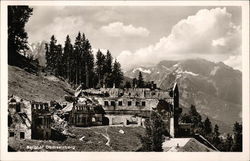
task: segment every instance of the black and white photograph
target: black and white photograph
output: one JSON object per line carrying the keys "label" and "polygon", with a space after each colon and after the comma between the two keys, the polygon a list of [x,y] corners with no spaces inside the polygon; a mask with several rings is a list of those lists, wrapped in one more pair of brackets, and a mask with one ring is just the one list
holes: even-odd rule
{"label": "black and white photograph", "polygon": [[[1,94],[3,85],[6,90],[4,107],[5,113],[1,113],[1,119],[5,116],[5,148],[9,156],[18,152],[27,152],[31,155],[35,152],[62,152],[66,155],[70,152],[133,152],[147,154],[151,152],[180,155],[172,152],[209,152],[213,154],[244,154],[244,144],[249,147],[249,140],[243,140],[249,137],[249,97],[249,59],[249,45],[247,46],[244,32],[249,26],[249,20],[244,18],[243,6],[249,11],[249,2],[237,5],[173,5],[150,5],[146,2],[132,3],[122,1],[122,5],[99,3],[79,5],[49,3],[42,5],[35,3],[5,3],[6,15],[0,15],[7,20],[5,28],[1,29],[1,34],[5,31],[6,41],[6,53],[1,52],[1,55],[5,54],[6,84],[1,81]],[[4,129],[1,122],[1,134]],[[108,155],[113,153],[104,153]]]}

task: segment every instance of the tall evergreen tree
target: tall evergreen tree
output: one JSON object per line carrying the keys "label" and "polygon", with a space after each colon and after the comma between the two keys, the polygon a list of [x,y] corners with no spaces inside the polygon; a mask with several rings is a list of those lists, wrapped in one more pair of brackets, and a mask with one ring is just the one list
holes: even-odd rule
{"label": "tall evergreen tree", "polygon": [[82,68],[81,55],[82,55],[81,52],[82,52],[81,47],[81,33],[79,32],[75,40],[74,46],[74,50],[73,55],[74,53],[73,65],[72,63],[74,71],[73,74],[73,78],[74,76],[73,80],[74,84],[79,85],[80,83],[80,76],[83,66]]}
{"label": "tall evergreen tree", "polygon": [[63,59],[62,46],[60,44],[56,46],[56,52],[54,57],[55,67],[54,72],[55,70],[55,76],[58,76],[63,77],[64,73],[64,63],[62,57]]}
{"label": "tall evergreen tree", "polygon": [[54,35],[53,34],[50,40],[50,43],[45,45],[47,46],[45,47],[46,51],[45,55],[46,61],[46,69],[53,73],[54,75],[55,71],[55,70],[57,62],[56,63],[57,57],[58,47],[56,43],[57,43],[57,41]]}
{"label": "tall evergreen tree", "polygon": [[136,78],[133,78],[132,82],[133,88],[136,88],[137,86],[137,82],[138,82]]}
{"label": "tall evergreen tree", "polygon": [[204,126],[205,130],[204,128],[206,135],[213,133],[212,132],[212,125],[208,117],[207,117],[204,122]]}
{"label": "tall evergreen tree", "polygon": [[219,146],[222,142],[219,136],[220,136],[219,128],[217,124],[215,124],[214,129],[212,141],[212,143],[215,147],[219,147]]}
{"label": "tall evergreen tree", "polygon": [[94,85],[92,80],[94,79],[94,54],[93,56],[91,45],[88,39],[85,39],[84,44],[84,54],[85,58],[83,60],[85,63],[85,83],[87,88],[95,86]]}
{"label": "tall evergreen tree", "polygon": [[202,121],[202,117],[201,116],[197,111],[195,106],[193,105],[191,105],[190,109],[189,114],[191,118],[191,120],[193,124],[194,127],[197,127],[200,122]]}
{"label": "tall evergreen tree", "polygon": [[233,144],[233,139],[231,135],[229,134],[227,134],[227,137],[225,141],[224,145],[223,149],[224,147],[223,151],[231,151],[231,148]]}
{"label": "tall evergreen tree", "polygon": [[242,125],[237,122],[235,122],[233,130],[234,133],[233,138],[233,143],[231,151],[232,149],[232,151],[241,152],[242,150]]}
{"label": "tall evergreen tree", "polygon": [[164,139],[163,141],[163,137],[165,130],[164,122],[162,120],[161,115],[154,111],[152,111],[150,117],[150,119],[146,120],[145,124],[146,126],[146,132],[145,136],[141,138],[142,144],[142,151],[154,151],[158,152],[163,151],[162,146]]}
{"label": "tall evergreen tree", "polygon": [[73,49],[73,44],[72,46],[71,41],[69,35],[67,35],[64,47],[64,55],[63,59],[65,62],[66,67],[65,68],[65,78],[69,80],[70,81],[72,80],[70,79],[72,76],[72,63],[73,63],[72,59]]}
{"label": "tall evergreen tree", "polygon": [[105,79],[105,83],[107,87],[111,87],[113,86],[112,73],[112,63],[113,59],[111,54],[109,50],[108,50],[105,57],[105,65],[104,69],[105,77],[104,75]]}
{"label": "tall evergreen tree", "polygon": [[116,88],[120,87],[120,85],[122,82],[124,78],[123,77],[123,72],[122,72],[120,63],[115,60],[113,67],[112,74],[112,78],[115,85],[115,87],[118,87]]}
{"label": "tall evergreen tree", "polygon": [[127,88],[131,88],[132,87],[130,82],[128,81],[126,81],[124,87]]}
{"label": "tall evergreen tree", "polygon": [[104,82],[103,83],[104,79],[104,75],[105,61],[105,55],[99,50],[98,49],[96,56],[96,75],[97,73],[99,87],[102,87]]}
{"label": "tall evergreen tree", "polygon": [[13,65],[21,64],[19,62],[20,53],[22,52],[25,53],[28,48],[27,43],[28,36],[27,33],[24,28],[26,23],[28,22],[30,16],[32,15],[33,9],[28,6],[14,6],[10,5],[9,7],[8,5],[8,64]]}
{"label": "tall evergreen tree", "polygon": [[137,86],[138,84],[138,88],[143,88],[144,86],[144,82],[143,77],[141,72],[139,72]]}

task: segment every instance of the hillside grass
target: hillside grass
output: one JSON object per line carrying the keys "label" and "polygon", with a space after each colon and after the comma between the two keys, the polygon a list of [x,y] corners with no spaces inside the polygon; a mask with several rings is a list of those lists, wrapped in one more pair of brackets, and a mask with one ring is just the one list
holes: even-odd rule
{"label": "hillside grass", "polygon": [[[119,126],[115,127],[105,126],[100,127],[93,127],[89,128],[75,127],[71,127],[70,130],[77,136],[74,138],[68,138],[64,141],[38,140],[17,140],[13,143],[9,142],[9,146],[13,149],[17,151],[28,151],[26,152],[35,151],[71,151],[88,152],[93,151],[97,152],[114,151],[135,151],[141,146],[141,142],[138,136],[140,135],[144,135],[145,129],[141,127],[127,127]],[[49,149],[45,146],[57,146],[61,147],[63,146],[76,147],[73,149]],[[110,139],[110,146],[106,145],[107,139],[102,134],[106,135],[106,128]],[[28,146],[39,146],[43,148],[37,150],[27,149]],[[124,134],[120,133],[119,134],[119,130],[123,130]],[[81,141],[80,138],[84,138]]]}
{"label": "hillside grass", "polygon": [[53,100],[61,102],[64,101],[64,95],[68,95],[73,91],[68,83],[55,77],[56,76],[46,76],[45,73],[36,74],[34,73],[30,73],[18,67],[12,66],[8,66],[8,95],[15,95],[20,97],[21,98],[32,101],[32,100],[37,101],[49,101]]}

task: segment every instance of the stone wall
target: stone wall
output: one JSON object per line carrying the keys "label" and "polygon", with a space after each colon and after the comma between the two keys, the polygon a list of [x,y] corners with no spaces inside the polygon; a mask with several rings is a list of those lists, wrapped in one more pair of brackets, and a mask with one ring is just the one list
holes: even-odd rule
{"label": "stone wall", "polygon": [[8,101],[8,137],[10,142],[11,142],[17,139],[31,139],[31,113],[30,102],[19,98],[20,97],[15,96],[11,96]]}
{"label": "stone wall", "polygon": [[132,115],[106,115],[106,116],[109,120],[109,125],[125,125],[123,126],[132,125],[143,126],[144,124],[145,119],[144,119],[141,117],[136,116]]}
{"label": "stone wall", "polygon": [[51,124],[52,120],[50,111],[49,110],[48,103],[37,102],[33,102],[31,103],[32,115],[32,139],[38,139],[47,140],[51,138]]}

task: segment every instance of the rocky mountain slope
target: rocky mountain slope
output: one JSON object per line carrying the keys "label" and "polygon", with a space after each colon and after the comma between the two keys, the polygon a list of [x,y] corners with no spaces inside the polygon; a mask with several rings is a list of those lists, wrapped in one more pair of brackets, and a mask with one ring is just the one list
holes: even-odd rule
{"label": "rocky mountain slope", "polygon": [[44,66],[46,65],[45,52],[45,46],[46,42],[44,41],[40,41],[42,42],[33,43],[29,45],[29,50],[27,52],[28,55],[33,55],[33,58],[38,60],[40,66]]}
{"label": "rocky mountain slope", "polygon": [[126,72],[125,75],[132,78],[137,77],[139,72],[141,71],[143,75],[145,80],[150,81],[148,80],[155,81],[159,87],[163,89],[167,89],[174,81],[178,82],[180,94],[180,102],[183,107],[189,108],[191,104],[194,104],[199,112],[207,116],[212,119],[228,124],[232,125],[236,121],[241,121],[242,101],[242,74],[241,72],[230,67],[221,62],[215,63],[202,59],[189,59],[191,60],[173,61],[162,61],[155,66],[149,67],[140,67],[132,69]]}

